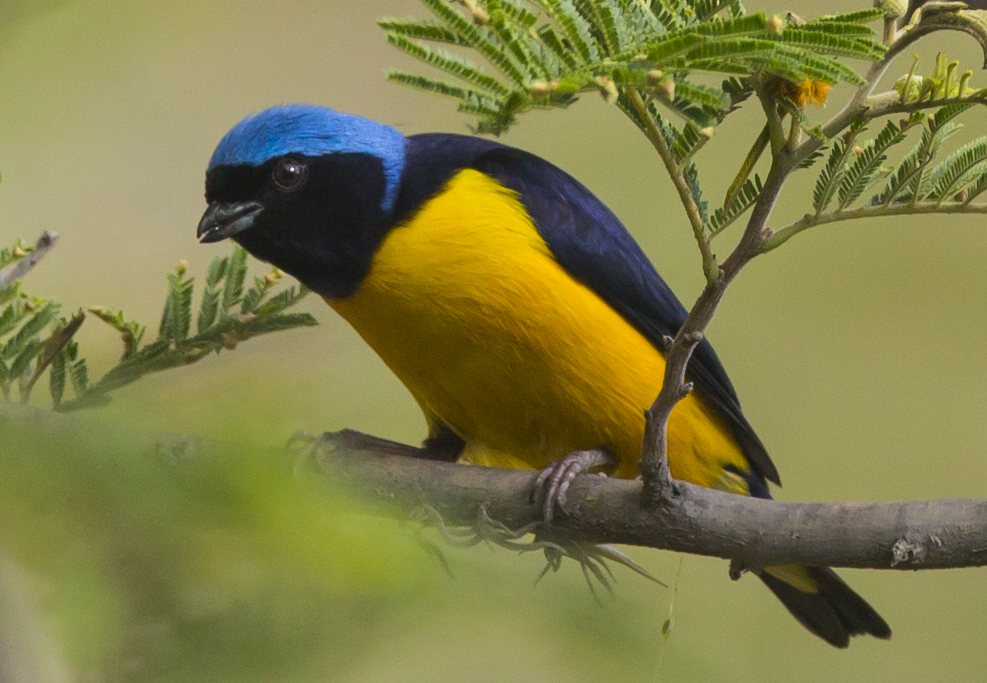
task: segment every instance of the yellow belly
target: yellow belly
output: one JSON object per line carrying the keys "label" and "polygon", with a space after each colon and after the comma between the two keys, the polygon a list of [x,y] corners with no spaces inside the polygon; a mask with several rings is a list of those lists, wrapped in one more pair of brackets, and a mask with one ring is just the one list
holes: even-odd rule
{"label": "yellow belly", "polygon": [[[465,440],[464,461],[486,465],[540,468],[574,450],[603,447],[619,460],[618,477],[636,477],[644,431],[644,413],[660,390],[664,368],[664,356],[593,291],[576,281],[556,262],[514,193],[477,171],[460,172],[406,224],[395,228],[383,242],[359,291],[347,300],[327,300],[364,338],[413,394],[427,416],[445,423]],[[669,460],[673,476],[701,485],[737,489],[736,478],[723,473],[726,464],[748,472],[748,466],[735,440],[699,396],[691,395],[676,406],[669,423]]]}

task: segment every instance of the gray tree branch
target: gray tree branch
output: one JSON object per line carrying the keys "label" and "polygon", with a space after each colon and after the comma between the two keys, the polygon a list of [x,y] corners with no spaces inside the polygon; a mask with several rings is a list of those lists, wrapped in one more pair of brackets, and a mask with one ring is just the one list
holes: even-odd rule
{"label": "gray tree branch", "polygon": [[[796,503],[747,498],[676,481],[656,505],[646,504],[642,482],[585,475],[576,478],[567,495],[566,514],[557,516],[551,527],[539,526],[541,540],[574,540],[594,543],[627,544],[730,559],[737,566],[750,569],[781,564],[893,569],[924,569],[987,566],[987,498],[883,503],[856,502]],[[424,450],[348,431],[332,435],[328,448],[304,452],[303,461],[368,505],[374,512],[404,519],[427,505],[438,512],[446,525],[475,525],[482,513],[514,530],[542,521],[541,502],[529,499],[536,472],[426,461]],[[0,401],[0,436],[14,420],[31,431],[62,434],[70,441],[83,423],[75,417]],[[218,444],[181,435],[133,431],[126,434],[136,456],[173,452],[207,458]],[[87,433],[94,436],[101,428],[86,420]],[[120,430],[106,425],[105,436],[117,438]]]}
{"label": "gray tree branch", "polygon": [[[584,542],[628,544],[729,559],[741,567],[752,569],[781,564],[888,569],[923,569],[987,566],[987,499],[954,499],[883,503],[856,502],[796,503],[748,498],[679,482],[659,506],[644,505],[641,482],[586,475],[577,477],[568,494],[566,515],[559,516],[544,536],[550,540],[553,534]],[[528,499],[535,472],[431,462],[412,457],[418,449],[396,446],[363,450],[343,432],[343,444],[315,456],[320,470],[384,514],[406,515],[425,504],[437,510],[446,524],[473,525],[483,509],[490,518],[517,529],[541,520],[541,506]]]}

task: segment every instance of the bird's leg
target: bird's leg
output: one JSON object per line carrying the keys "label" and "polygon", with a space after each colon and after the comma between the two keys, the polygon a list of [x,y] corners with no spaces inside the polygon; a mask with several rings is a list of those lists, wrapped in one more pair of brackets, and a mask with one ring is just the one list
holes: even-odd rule
{"label": "bird's leg", "polygon": [[539,491],[544,490],[543,511],[545,522],[552,522],[556,506],[561,512],[566,513],[564,506],[569,486],[576,476],[583,474],[595,467],[615,467],[617,463],[613,455],[602,449],[572,451],[562,459],[543,469],[538,475],[533,484],[531,496],[531,502],[535,501]]}

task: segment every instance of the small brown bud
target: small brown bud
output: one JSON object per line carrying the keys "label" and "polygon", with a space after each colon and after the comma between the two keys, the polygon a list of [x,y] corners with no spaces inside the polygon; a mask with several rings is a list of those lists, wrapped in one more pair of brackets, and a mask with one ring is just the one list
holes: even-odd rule
{"label": "small brown bud", "polygon": [[715,133],[715,129],[712,127],[706,127],[699,131],[700,135],[708,140],[712,138]]}
{"label": "small brown bud", "polygon": [[966,202],[968,198],[968,194],[965,188],[954,196],[954,201],[961,203]]}
{"label": "small brown bud", "polygon": [[37,307],[36,304],[32,301],[29,300],[24,302],[24,309],[29,312],[35,311]]}
{"label": "small brown bud", "polygon": [[665,81],[660,84],[660,91],[664,92],[665,95],[669,101],[674,101],[675,97],[675,82],[670,79]]}
{"label": "small brown bud", "polygon": [[229,350],[233,350],[237,347],[238,343],[237,339],[232,335],[227,333],[223,333],[220,338],[223,348]]}
{"label": "small brown bud", "polygon": [[854,156],[858,156],[863,153],[863,149],[860,145],[855,145],[852,150],[852,152]]}
{"label": "small brown bud", "polygon": [[784,29],[785,23],[783,19],[777,15],[772,15],[768,22],[767,26],[768,30],[774,33],[780,33]]}
{"label": "small brown bud", "polygon": [[531,89],[532,95],[536,98],[541,98],[547,96],[550,91],[550,87],[547,82],[539,80],[532,82]]}
{"label": "small brown bud", "polygon": [[648,71],[647,76],[649,84],[654,85],[658,85],[664,75],[663,71],[659,69],[655,69]]}

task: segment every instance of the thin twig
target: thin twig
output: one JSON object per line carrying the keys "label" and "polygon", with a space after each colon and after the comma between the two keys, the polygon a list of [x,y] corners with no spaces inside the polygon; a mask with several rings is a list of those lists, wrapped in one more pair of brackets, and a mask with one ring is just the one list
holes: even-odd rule
{"label": "thin twig", "polygon": [[[729,187],[726,194],[723,207],[724,213],[729,212],[733,204],[766,148],[770,133],[770,124],[766,123],[761,132],[756,139],[744,160],[735,178]],[[723,230],[733,220],[729,220],[713,233],[713,237]]]}
{"label": "thin twig", "polygon": [[22,259],[4,270],[0,271],[0,288],[4,288],[16,281],[24,278],[28,272],[36,266],[50,251],[55,245],[59,237],[57,233],[50,231],[45,231],[38,239],[33,250]]}
{"label": "thin twig", "polygon": [[840,211],[815,215],[807,214],[800,220],[780,229],[761,243],[761,252],[767,252],[775,249],[799,233],[818,225],[865,218],[870,218],[927,214],[987,214],[987,204],[975,204],[969,205],[958,203],[940,206],[934,203],[912,205],[906,204],[887,207],[870,208],[864,207],[848,211]]}
{"label": "thin twig", "polygon": [[987,94],[978,91],[977,94],[967,96],[947,97],[935,99],[924,99],[920,101],[913,101],[903,102],[899,100],[892,100],[878,96],[872,99],[877,103],[868,107],[867,118],[871,119],[894,114],[909,113],[935,108],[937,109],[947,105],[958,104],[987,105]]}
{"label": "thin twig", "polygon": [[767,119],[767,126],[773,155],[778,155],[785,147],[787,143],[787,137],[783,129],[782,120],[774,99],[768,91],[760,78],[753,79],[756,94]]}
{"label": "thin twig", "polygon": [[691,391],[691,385],[686,383],[687,365],[695,348],[701,342],[706,327],[710,322],[731,281],[750,260],[760,254],[766,225],[790,169],[787,165],[778,162],[779,157],[788,154],[783,150],[774,160],[763,189],[753,209],[743,236],[737,246],[721,267],[721,276],[716,282],[707,284],[671,344],[667,344],[665,372],[661,391],[646,414],[646,430],[639,467],[644,483],[643,495],[647,506],[663,506],[676,494],[676,487],[672,485],[667,456],[667,422],[675,405]]}
{"label": "thin twig", "polygon": [[80,308],[66,323],[60,323],[47,339],[43,348],[37,358],[35,369],[27,383],[20,390],[21,403],[26,405],[30,400],[32,391],[36,383],[78,331],[87,316]]}
{"label": "thin twig", "polygon": [[709,241],[706,235],[706,228],[699,209],[685,179],[676,162],[674,154],[664,135],[655,123],[640,92],[629,88],[629,98],[644,126],[644,132],[658,153],[677,191],[693,230],[702,258],[704,274],[708,283],[716,282],[719,277],[719,271],[715,256],[712,253]]}

